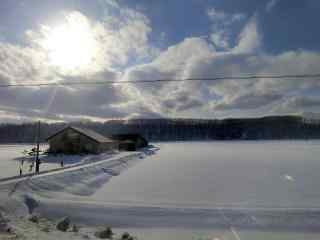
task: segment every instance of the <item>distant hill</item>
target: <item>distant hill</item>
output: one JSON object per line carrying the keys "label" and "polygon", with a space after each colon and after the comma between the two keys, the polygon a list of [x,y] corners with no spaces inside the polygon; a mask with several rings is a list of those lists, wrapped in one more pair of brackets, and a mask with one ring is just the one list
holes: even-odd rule
{"label": "distant hill", "polygon": [[[143,119],[121,120],[113,120],[102,123],[91,122],[83,123],[76,122],[70,124],[76,126],[90,128],[106,136],[114,134],[125,133],[138,133],[142,135],[150,141],[172,141],[195,140],[254,140],[263,139],[267,140],[272,139],[320,139],[320,121],[317,121],[313,118],[307,118],[303,116],[270,116],[259,118],[241,118],[217,120],[211,119]],[[35,141],[35,137],[36,123],[18,124],[0,124],[0,143],[22,143]],[[57,123],[51,124],[43,123],[41,126],[41,141],[45,141],[48,136],[67,125],[68,124]]]}
{"label": "distant hill", "polygon": [[307,112],[303,112],[302,114],[301,112],[301,115],[304,119],[306,122],[320,123],[320,113]]}

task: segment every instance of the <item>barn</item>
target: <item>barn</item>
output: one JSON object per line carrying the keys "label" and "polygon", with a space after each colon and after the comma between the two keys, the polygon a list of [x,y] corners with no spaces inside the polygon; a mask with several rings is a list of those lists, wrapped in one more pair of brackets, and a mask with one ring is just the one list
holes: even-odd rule
{"label": "barn", "polygon": [[52,153],[77,154],[84,153],[91,153],[98,154],[109,150],[118,149],[118,141],[108,138],[107,138],[96,132],[92,130],[78,127],[69,126],[61,130],[48,137],[47,140],[49,143],[49,152]]}
{"label": "barn", "polygon": [[120,151],[135,151],[140,148],[146,147],[148,146],[148,142],[144,137],[139,134],[120,134],[116,135],[112,135],[111,138],[119,143],[119,147],[118,145]]}

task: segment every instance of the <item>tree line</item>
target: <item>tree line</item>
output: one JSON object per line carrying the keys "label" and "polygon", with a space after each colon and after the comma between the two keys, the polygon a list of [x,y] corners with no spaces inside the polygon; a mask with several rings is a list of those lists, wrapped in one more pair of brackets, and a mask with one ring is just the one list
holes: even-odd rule
{"label": "tree line", "polygon": [[[270,116],[259,118],[239,118],[218,120],[212,119],[143,119],[121,120],[111,120],[104,122],[83,122],[61,123],[41,123],[40,141],[45,142],[47,137],[59,130],[69,125],[92,129],[103,135],[108,136],[116,134],[136,133],[140,134],[150,141],[176,141],[199,140],[249,140],[294,139],[320,139],[320,122],[316,121],[307,121],[303,118],[298,116]],[[7,123],[5,124],[0,124],[0,143],[33,143],[36,139],[36,123],[13,124]]]}

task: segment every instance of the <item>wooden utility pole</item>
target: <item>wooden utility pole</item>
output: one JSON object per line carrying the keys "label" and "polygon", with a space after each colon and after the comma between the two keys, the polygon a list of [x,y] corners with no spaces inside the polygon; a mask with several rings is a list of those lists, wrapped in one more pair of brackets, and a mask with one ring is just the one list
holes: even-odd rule
{"label": "wooden utility pole", "polygon": [[36,161],[35,172],[38,173],[39,173],[40,167],[39,151],[39,147],[40,135],[40,121],[38,121],[37,128],[37,134],[36,141],[37,139],[36,143],[37,141],[36,154]]}

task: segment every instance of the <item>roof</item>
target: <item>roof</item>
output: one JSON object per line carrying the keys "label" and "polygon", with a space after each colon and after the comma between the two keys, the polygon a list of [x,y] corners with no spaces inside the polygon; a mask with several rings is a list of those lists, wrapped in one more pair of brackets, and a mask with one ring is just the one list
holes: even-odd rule
{"label": "roof", "polygon": [[68,129],[71,129],[85,136],[86,136],[96,142],[101,143],[110,142],[114,142],[114,140],[107,138],[100,134],[90,129],[76,127],[72,126],[69,126],[55,133],[47,138],[47,140],[48,140],[56,136],[62,132]]}
{"label": "roof", "polygon": [[128,143],[126,144],[130,143],[135,144],[135,141],[131,140],[123,140],[125,141],[120,141],[120,144],[124,143]]}
{"label": "roof", "polygon": [[140,138],[141,139],[145,140],[146,141],[144,137],[139,134],[115,134],[117,135],[112,135],[111,138],[117,140],[121,140],[123,141],[128,140],[135,141]]}

